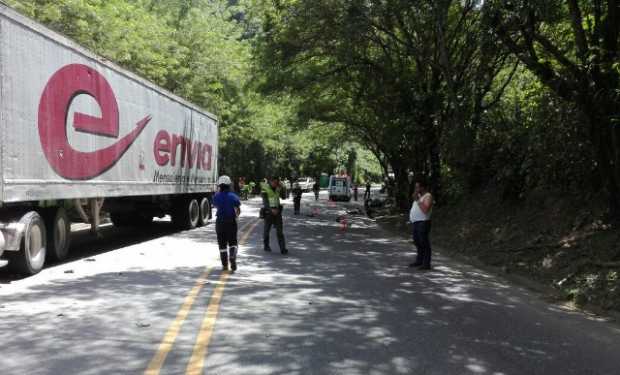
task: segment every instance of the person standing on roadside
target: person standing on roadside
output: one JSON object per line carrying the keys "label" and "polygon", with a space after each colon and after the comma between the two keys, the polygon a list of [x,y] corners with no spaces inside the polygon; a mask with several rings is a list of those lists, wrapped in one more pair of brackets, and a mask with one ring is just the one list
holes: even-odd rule
{"label": "person standing on roadside", "polygon": [[313,191],[315,196],[315,201],[318,201],[319,197],[320,187],[320,183],[319,185],[318,179],[314,184],[312,188]]}
{"label": "person standing on roadside", "polygon": [[431,245],[430,240],[431,222],[431,218],[433,203],[433,198],[429,190],[428,184],[425,180],[421,179],[415,183],[414,201],[410,213],[410,220],[413,224],[413,238],[417,251],[416,261],[408,266],[413,267],[418,267],[423,270],[431,270]]}
{"label": "person standing on roadside", "polygon": [[238,229],[237,224],[237,219],[240,214],[240,202],[239,198],[231,189],[232,181],[228,176],[224,175],[218,179],[219,192],[213,197],[213,205],[217,208],[216,219],[216,231],[222,266],[223,271],[228,271],[229,260],[231,269],[234,273],[237,268],[236,258],[238,249],[237,234]]}
{"label": "person standing on roadside", "polygon": [[364,199],[365,201],[369,199],[370,199],[371,195],[371,183],[369,181],[366,183],[366,187],[364,195]]}
{"label": "person standing on roadside", "polygon": [[285,244],[283,229],[282,205],[280,203],[280,199],[284,193],[278,177],[273,177],[261,186],[263,202],[264,220],[264,230],[263,234],[264,246],[264,251],[271,252],[270,241],[270,235],[271,227],[275,226],[281,254],[286,255],[288,251]]}
{"label": "person standing on roadside", "polygon": [[294,209],[294,214],[299,216],[300,212],[300,205],[303,193],[303,192],[299,184],[300,183],[295,183],[295,184],[292,190],[293,195]]}

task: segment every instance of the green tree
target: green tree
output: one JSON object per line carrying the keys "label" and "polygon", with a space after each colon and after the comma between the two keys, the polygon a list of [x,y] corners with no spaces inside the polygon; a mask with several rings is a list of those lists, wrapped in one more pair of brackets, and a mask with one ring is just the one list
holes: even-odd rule
{"label": "green tree", "polygon": [[507,48],[548,87],[557,95],[576,106],[586,117],[593,154],[596,158],[600,174],[609,192],[611,213],[616,217],[620,217],[620,125],[620,73],[619,69],[620,29],[620,2],[613,0],[600,0],[584,1],[576,0],[535,2],[523,0],[502,1],[490,0],[484,2],[487,24]]}

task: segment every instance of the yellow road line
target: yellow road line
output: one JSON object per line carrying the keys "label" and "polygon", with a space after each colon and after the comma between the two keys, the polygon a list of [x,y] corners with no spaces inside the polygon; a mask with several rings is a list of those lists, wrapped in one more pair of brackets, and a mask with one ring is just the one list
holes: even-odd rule
{"label": "yellow road line", "polygon": [[[186,370],[186,375],[200,375],[203,373],[204,363],[206,359],[208,346],[213,333],[220,305],[226,282],[230,274],[226,272],[221,274],[220,279],[213,293],[211,298],[195,344],[192,356]],[[257,219],[242,236],[239,242],[243,246],[257,225],[259,221]]]}
{"label": "yellow road line", "polygon": [[229,273],[223,272],[220,277],[219,282],[215,289],[211,298],[195,344],[192,356],[186,370],[186,374],[197,375],[202,374],[208,345],[212,335],[220,304],[226,280],[228,279]]}
{"label": "yellow road line", "polygon": [[[186,297],[175,319],[170,325],[161,342],[158,349],[144,373],[146,375],[158,375],[163,367],[166,358],[173,346],[180,331],[182,325],[186,319],[198,295],[202,289],[211,270],[209,267],[197,280],[194,286]],[[257,223],[258,222],[251,222],[244,225],[241,229],[242,231],[251,225],[253,226],[248,233],[249,234],[253,230]],[[243,238],[247,239],[247,236]]]}
{"label": "yellow road line", "polygon": [[243,234],[239,242],[241,246],[242,245],[245,245],[249,237],[257,225],[259,224],[260,220],[257,220],[252,223],[245,226],[244,226],[243,230],[244,229],[249,226],[250,226],[250,229]]}
{"label": "yellow road line", "polygon": [[155,375],[159,374],[167,356],[171,350],[183,323],[187,317],[194,303],[197,296],[203,287],[211,269],[207,269],[198,279],[186,298],[177,315],[176,318],[169,327],[156,353],[149,364],[148,368],[145,371],[144,375]]}

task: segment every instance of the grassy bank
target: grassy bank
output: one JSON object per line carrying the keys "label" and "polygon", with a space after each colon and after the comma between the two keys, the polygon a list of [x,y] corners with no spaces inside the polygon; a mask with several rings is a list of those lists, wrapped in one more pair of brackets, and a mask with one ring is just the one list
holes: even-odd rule
{"label": "grassy bank", "polygon": [[[536,191],[518,202],[501,201],[493,191],[484,191],[454,204],[437,208],[434,213],[432,239],[435,246],[446,253],[469,258],[497,268],[500,272],[526,277],[553,291],[556,297],[581,307],[597,310],[620,312],[620,229],[604,220],[604,203],[596,196],[572,196]],[[389,215],[378,220],[403,234],[408,232],[404,217]]]}

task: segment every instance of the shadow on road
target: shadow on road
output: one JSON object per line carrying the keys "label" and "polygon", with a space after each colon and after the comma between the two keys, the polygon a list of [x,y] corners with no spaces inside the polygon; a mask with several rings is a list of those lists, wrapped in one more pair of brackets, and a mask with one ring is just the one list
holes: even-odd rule
{"label": "shadow on road", "polygon": [[[46,268],[61,265],[119,249],[136,244],[147,241],[171,235],[179,231],[170,221],[162,220],[154,221],[152,225],[136,228],[117,228],[110,224],[103,225],[100,229],[101,238],[94,237],[88,229],[73,230],[72,234],[71,243],[69,256],[64,261],[46,261]],[[9,267],[0,268],[0,284],[4,284],[23,279],[29,276],[12,273]]]}
{"label": "shadow on road", "polygon": [[[273,244],[274,253],[262,252],[261,225],[257,227],[250,245],[244,248],[239,259],[240,270],[230,278],[225,290],[218,322],[207,360],[207,373],[231,373],[267,374],[611,374],[617,371],[617,354],[620,350],[620,333],[580,315],[556,311],[508,285],[469,266],[457,264],[439,255],[435,257],[435,269],[431,272],[415,272],[406,267],[414,255],[410,242],[391,236],[365,217],[348,216],[346,228],[339,221],[350,206],[342,204],[328,207],[305,200],[303,216],[286,216],[284,226],[291,255],[282,257]],[[59,373],[75,362],[87,362],[92,370],[81,374],[109,373],[123,360],[129,370],[141,366],[135,358],[150,358],[155,348],[131,322],[143,315],[172,322],[174,315],[161,309],[162,304],[170,304],[170,293],[185,294],[200,273],[200,267],[170,270],[107,273],[30,288],[30,292],[2,299],[2,304],[35,302],[40,306],[75,300],[93,301],[92,316],[87,309],[78,316],[70,316],[82,336],[92,339],[90,344],[59,355],[47,373]],[[36,334],[26,329],[17,330],[24,347],[10,347],[9,351],[31,351],[30,357],[35,358],[54,348],[56,342],[72,342],[75,331],[55,331],[53,317],[36,315],[21,323],[38,328]],[[104,245],[84,244],[76,257],[86,257],[147,239],[170,235],[172,229],[163,225],[145,233],[115,232],[114,238]],[[126,348],[126,357],[110,359],[98,340],[99,328],[113,325],[119,333],[118,348]],[[130,312],[98,305],[96,301],[110,298],[134,300],[139,308]],[[185,369],[193,342],[177,344],[177,350],[184,350],[188,354],[170,357],[166,368]],[[195,230],[172,235],[199,244],[214,240]],[[13,341],[12,333],[2,329],[0,320],[0,342]],[[20,321],[20,316],[4,316],[9,321]]]}

